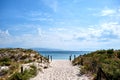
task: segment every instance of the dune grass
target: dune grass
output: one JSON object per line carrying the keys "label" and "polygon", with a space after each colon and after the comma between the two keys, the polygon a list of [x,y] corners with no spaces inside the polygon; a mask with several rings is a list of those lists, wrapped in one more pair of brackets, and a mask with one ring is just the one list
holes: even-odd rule
{"label": "dune grass", "polygon": [[23,70],[25,71],[23,73],[17,72],[15,72],[12,76],[7,79],[8,80],[28,80],[32,77],[36,76],[37,74],[37,70],[36,66],[32,65],[31,67],[30,65],[30,69]]}
{"label": "dune grass", "polygon": [[26,70],[25,69],[24,74],[20,74],[19,72],[20,70],[20,66],[23,64],[30,63],[35,61],[37,62],[41,62],[41,57],[43,62],[48,62],[48,59],[37,53],[37,52],[30,49],[14,48],[0,48],[0,67],[6,67],[9,69],[7,70],[2,70],[1,68],[0,73],[0,80],[3,79],[7,80],[6,79],[10,76],[11,78],[11,74],[13,78],[9,80],[20,80],[18,79],[13,79],[16,78],[20,78],[22,76],[23,79],[21,80],[27,80],[31,75],[31,77],[36,74],[37,71],[36,70],[35,66],[31,66],[31,69],[30,70]]}
{"label": "dune grass", "polygon": [[100,66],[110,80],[120,80],[120,50],[117,50],[109,49],[107,50],[98,50],[94,52],[92,52],[88,54],[82,55],[76,58],[72,61],[73,65],[82,65],[80,70],[81,74],[93,74],[95,78],[96,78],[98,70],[98,66],[99,68]]}

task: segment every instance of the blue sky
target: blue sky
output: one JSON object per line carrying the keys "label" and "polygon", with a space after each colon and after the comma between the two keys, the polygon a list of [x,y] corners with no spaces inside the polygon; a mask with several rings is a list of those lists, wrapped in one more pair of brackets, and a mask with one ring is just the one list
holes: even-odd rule
{"label": "blue sky", "polygon": [[120,2],[119,0],[0,0],[0,47],[2,48],[9,47],[13,47],[34,48],[52,48],[68,50],[89,50],[108,49],[110,48],[119,49],[120,47]]}

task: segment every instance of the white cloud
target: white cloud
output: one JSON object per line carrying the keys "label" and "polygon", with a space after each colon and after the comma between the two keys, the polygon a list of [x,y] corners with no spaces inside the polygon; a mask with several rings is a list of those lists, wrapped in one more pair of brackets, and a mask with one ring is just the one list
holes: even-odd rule
{"label": "white cloud", "polygon": [[115,17],[115,18],[119,16],[120,18],[120,8],[111,8],[106,7],[102,8],[95,8],[97,9],[93,8],[89,8],[87,9],[93,12],[96,12],[92,14],[95,16],[99,16],[106,17],[112,17],[110,18],[114,17]]}
{"label": "white cloud", "polygon": [[50,31],[66,31],[68,29],[61,27],[63,28],[57,27],[59,28],[49,28]]}
{"label": "white cloud", "polygon": [[79,30],[79,32],[75,33],[75,37],[74,38],[78,39],[80,41],[88,41],[94,43],[94,42],[99,43],[99,42],[104,43],[108,43],[112,41],[113,40],[120,40],[120,24],[116,22],[104,22],[106,23],[102,23],[98,25],[95,25],[95,27],[91,27],[83,30]]}
{"label": "white cloud", "polygon": [[113,42],[114,44],[114,45],[118,46],[120,38],[120,24],[117,22],[105,22],[98,25],[93,25],[92,27],[90,26],[89,28],[73,27],[68,27],[70,28],[64,27],[60,27],[44,29],[39,25],[35,25],[37,26],[33,28],[37,30],[36,34],[29,33],[29,34],[27,33],[15,36],[12,36],[9,32],[8,30],[4,31],[0,30],[1,35],[4,37],[9,36],[6,40],[6,38],[0,38],[0,42],[1,46],[8,45],[12,46],[13,45],[20,47],[49,47],[54,48],[69,49],[73,49],[86,48],[103,48],[110,47],[107,45],[111,45],[112,48],[116,46],[112,46]]}
{"label": "white cloud", "polygon": [[118,35],[116,36],[120,37],[120,24],[117,22],[107,22],[109,23],[105,23],[101,25],[102,29],[103,29],[112,33],[115,35]]}
{"label": "white cloud", "polygon": [[45,12],[37,11],[29,11],[31,12],[26,12],[23,14],[21,15],[23,16],[18,16],[25,19],[29,21],[53,21],[54,20],[51,15],[51,14]]}
{"label": "white cloud", "polygon": [[[97,12],[99,13],[95,13],[94,16],[101,16],[105,19],[100,20],[100,23],[94,26],[94,28],[91,28],[88,30],[89,35],[87,36],[92,36],[88,39],[90,40],[93,40],[97,42],[97,41],[101,43],[101,44],[105,43],[109,43],[111,46],[114,42],[114,41],[118,42],[119,39],[120,41],[120,22],[119,24],[120,18],[120,13],[119,8],[114,8],[116,9],[106,7],[102,9],[97,9],[93,11]],[[90,30],[92,32],[89,33]],[[92,10],[94,9],[89,9]]]}
{"label": "white cloud", "polygon": [[8,30],[4,31],[0,30],[0,36],[9,36],[10,35]]}
{"label": "white cloud", "polygon": [[8,45],[13,41],[15,40],[11,40],[11,36],[8,30],[0,30],[0,44],[1,46],[0,47],[3,47],[4,45]]}
{"label": "white cloud", "polygon": [[101,16],[110,16],[115,14],[117,12],[115,10],[111,9],[103,9],[101,12]]}
{"label": "white cloud", "polygon": [[38,34],[41,38],[44,34],[44,33],[42,29],[40,28],[38,28]]}

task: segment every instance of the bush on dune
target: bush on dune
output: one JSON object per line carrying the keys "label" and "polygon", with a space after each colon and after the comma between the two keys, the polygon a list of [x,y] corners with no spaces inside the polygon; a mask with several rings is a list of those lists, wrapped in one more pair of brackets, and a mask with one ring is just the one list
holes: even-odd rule
{"label": "bush on dune", "polygon": [[[23,74],[19,73],[20,66],[23,64],[30,63],[34,61],[41,62],[41,63],[44,62],[48,62],[48,59],[45,57],[44,57],[37,52],[31,49],[15,48],[0,48],[0,67],[7,67],[8,69],[7,71],[3,70],[5,71],[0,70],[0,80],[2,79],[6,79],[10,76],[12,76],[8,79],[11,80],[26,80],[31,77],[35,76],[37,73],[37,68],[35,66],[31,66],[30,70],[25,70]],[[40,68],[39,70],[41,70]]]}
{"label": "bush on dune", "polygon": [[[80,70],[82,72],[80,73],[88,74],[88,73],[97,75],[98,67],[101,67],[102,69],[109,79],[115,80],[119,80],[120,78],[120,50],[116,50],[110,49],[108,50],[100,50],[93,52],[90,53],[82,56],[80,56],[73,60],[73,65],[76,65],[82,62],[83,64],[83,65]],[[81,60],[82,58],[83,60],[83,61]]]}
{"label": "bush on dune", "polygon": [[36,66],[32,65],[31,67],[30,65],[30,69],[26,70],[25,69],[23,73],[17,72],[13,74],[10,78],[7,79],[10,80],[28,80],[32,77],[36,76],[37,74],[37,70]]}

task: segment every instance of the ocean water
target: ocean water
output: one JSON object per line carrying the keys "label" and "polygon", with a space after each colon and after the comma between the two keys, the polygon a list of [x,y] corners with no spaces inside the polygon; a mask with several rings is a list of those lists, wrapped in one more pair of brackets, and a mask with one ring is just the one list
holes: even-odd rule
{"label": "ocean water", "polygon": [[37,52],[46,57],[49,56],[47,55],[52,56],[52,59],[57,60],[55,59],[60,59],[69,60],[70,55],[73,60],[75,55],[76,58],[77,56],[89,53],[91,51],[39,51]]}

